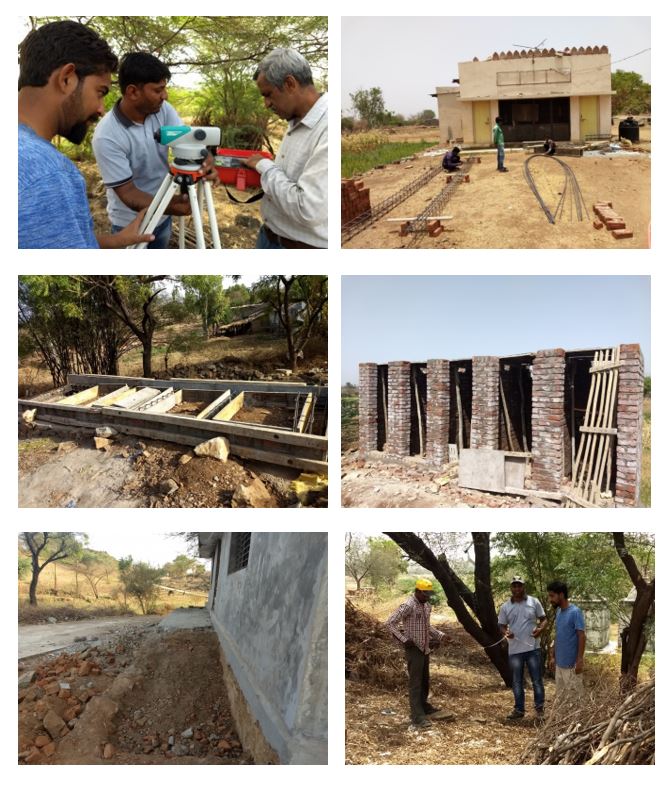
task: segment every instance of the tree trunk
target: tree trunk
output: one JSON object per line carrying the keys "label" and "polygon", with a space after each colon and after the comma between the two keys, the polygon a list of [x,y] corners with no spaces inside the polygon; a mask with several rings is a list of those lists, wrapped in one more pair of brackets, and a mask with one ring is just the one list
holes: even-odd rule
{"label": "tree trunk", "polygon": [[142,339],[142,346],[143,350],[142,353],[143,375],[145,377],[152,377],[152,336],[149,338]]}
{"label": "tree trunk", "polygon": [[621,631],[620,638],[622,651],[621,658],[621,677],[620,682],[621,690],[626,693],[632,690],[636,686],[639,666],[646,646],[645,627],[648,620],[654,615],[655,599],[655,579],[648,583],[642,575],[633,557],[626,547],[624,533],[613,533],[614,544],[619,557],[623,563],[636,589],[636,597],[628,625]]}
{"label": "tree trunk", "polygon": [[37,606],[37,599],[36,592],[38,583],[39,575],[39,570],[34,568],[33,567],[33,572],[29,587],[29,602],[31,606]]}
{"label": "tree trunk", "polygon": [[471,599],[467,595],[467,606],[461,595],[460,586],[462,582],[452,571],[443,554],[440,560],[435,555],[415,533],[400,532],[396,533],[384,533],[401,547],[410,558],[431,572],[440,583],[445,593],[449,607],[453,610],[458,620],[463,627],[484,650],[502,678],[507,688],[512,686],[512,675],[508,661],[507,649],[504,640],[496,644],[502,637],[498,624],[491,593],[489,550],[489,533],[472,533],[475,547],[475,579],[477,587],[474,594],[476,606],[470,607],[478,620],[471,614],[468,608]]}

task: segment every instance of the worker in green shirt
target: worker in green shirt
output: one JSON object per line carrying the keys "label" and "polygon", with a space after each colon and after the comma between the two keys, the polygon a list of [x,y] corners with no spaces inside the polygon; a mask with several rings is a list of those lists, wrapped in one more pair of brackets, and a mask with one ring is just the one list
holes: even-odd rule
{"label": "worker in green shirt", "polygon": [[507,168],[504,167],[504,135],[501,127],[502,119],[498,116],[495,120],[495,125],[492,130],[493,134],[493,142],[497,147],[497,170],[501,172],[508,172]]}

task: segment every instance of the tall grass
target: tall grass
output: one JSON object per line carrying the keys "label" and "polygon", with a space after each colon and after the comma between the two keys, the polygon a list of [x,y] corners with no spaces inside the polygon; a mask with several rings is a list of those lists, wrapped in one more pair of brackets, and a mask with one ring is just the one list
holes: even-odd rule
{"label": "tall grass", "polygon": [[418,142],[389,142],[389,137],[386,133],[372,132],[344,136],[341,143],[342,157],[342,178],[348,178],[364,173],[377,166],[391,163],[424,150],[436,144],[436,141],[428,141],[423,139]]}

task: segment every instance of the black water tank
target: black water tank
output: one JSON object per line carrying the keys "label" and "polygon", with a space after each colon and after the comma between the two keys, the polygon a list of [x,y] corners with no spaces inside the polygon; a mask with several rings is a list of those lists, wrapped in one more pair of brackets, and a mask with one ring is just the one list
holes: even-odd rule
{"label": "black water tank", "polygon": [[639,143],[639,132],[640,128],[635,120],[624,120],[619,123],[619,136],[634,143]]}

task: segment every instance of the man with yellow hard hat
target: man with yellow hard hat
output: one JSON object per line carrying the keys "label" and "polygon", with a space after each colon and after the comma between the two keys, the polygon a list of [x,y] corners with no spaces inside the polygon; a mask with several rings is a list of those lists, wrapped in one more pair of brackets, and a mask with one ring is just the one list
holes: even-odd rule
{"label": "man with yellow hard hat", "polygon": [[429,653],[440,645],[445,635],[430,625],[431,606],[429,600],[434,591],[432,581],[425,579],[417,579],[414,592],[386,621],[386,625],[391,634],[404,646],[409,679],[409,696],[411,720],[414,725],[425,728],[432,726],[425,716],[435,713],[438,709],[428,703],[429,687]]}

